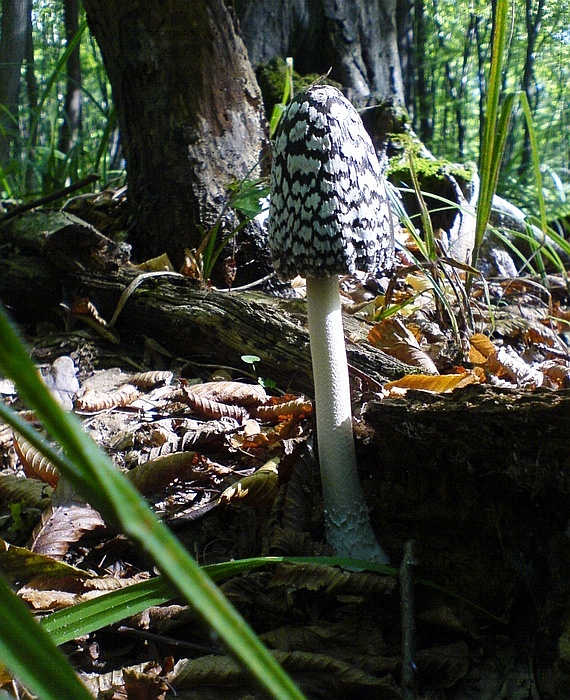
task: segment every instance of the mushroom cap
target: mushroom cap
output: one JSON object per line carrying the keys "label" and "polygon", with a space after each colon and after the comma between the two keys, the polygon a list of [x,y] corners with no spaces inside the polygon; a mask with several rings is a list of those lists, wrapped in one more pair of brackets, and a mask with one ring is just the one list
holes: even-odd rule
{"label": "mushroom cap", "polygon": [[299,275],[306,277],[324,277],[353,272],[357,270],[374,272],[391,266],[393,255],[393,225],[383,177],[373,145],[356,110],[337,88],[326,85],[317,85],[296,96],[284,113],[275,144],[271,174],[268,232],[270,249],[275,269],[281,279],[289,279]]}

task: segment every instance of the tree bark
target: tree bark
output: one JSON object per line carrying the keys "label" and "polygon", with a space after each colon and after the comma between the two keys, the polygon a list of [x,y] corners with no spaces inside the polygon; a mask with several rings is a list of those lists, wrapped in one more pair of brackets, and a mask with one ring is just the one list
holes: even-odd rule
{"label": "tree bark", "polygon": [[[81,104],[82,96],[81,85],[82,81],[80,55],[80,45],[78,44],[69,56],[67,62],[67,78],[64,111],[64,120],[60,130],[59,141],[59,150],[63,153],[68,154],[77,140],[81,126]],[[79,7],[78,0],[64,0],[64,10],[66,41],[68,46],[79,29]]]}
{"label": "tree bark", "polygon": [[18,121],[19,93],[21,68],[25,53],[26,43],[26,31],[31,10],[31,0],[4,0],[2,6],[0,53],[0,104],[3,108],[0,112],[0,164],[3,168],[7,167],[10,156],[11,147],[18,136]]}
{"label": "tree bark", "polygon": [[417,78],[415,95],[417,108],[414,112],[414,122],[420,138],[424,143],[429,142],[433,135],[433,113],[432,109],[433,97],[429,88],[426,72],[426,22],[424,0],[416,0],[414,8],[416,54],[416,64]]}
{"label": "tree bark", "polygon": [[426,571],[438,571],[438,581],[445,586],[448,580],[454,590],[490,609],[505,610],[505,592],[518,579],[536,593],[544,596],[554,580],[566,580],[569,557],[566,506],[570,492],[569,452],[567,436],[570,429],[570,390],[523,392],[473,384],[450,394],[431,395],[427,392],[408,392],[405,398],[370,402],[363,412],[367,439],[361,463],[375,465],[367,491],[369,502],[380,512],[378,528],[386,534],[385,544],[391,550],[390,533],[399,541],[412,538],[417,542],[417,555]]}
{"label": "tree bark", "polygon": [[232,15],[222,0],[165,1],[150,4],[141,0],[86,0],[84,4],[90,28],[99,43],[113,91],[127,164],[132,224],[132,241],[139,256],[148,257],[167,252],[177,267],[182,262],[184,249],[198,247],[202,237],[197,224],[211,225],[227,200],[227,184],[257,174],[266,143],[263,122],[261,97],[241,39],[237,36]]}
{"label": "tree bark", "polygon": [[266,64],[276,57],[292,56],[296,70],[302,73],[314,72],[324,74],[330,69],[330,77],[347,88],[348,97],[358,105],[370,100],[404,106],[404,88],[398,46],[398,33],[396,19],[397,0],[296,0],[292,2],[281,0],[238,0],[236,7],[242,31],[252,64],[257,66]]}
{"label": "tree bark", "polygon": [[416,0],[397,0],[396,13],[396,20],[398,36],[399,62],[400,62],[404,91],[404,102],[411,115],[413,112],[417,60],[415,50],[414,25],[414,5]]}

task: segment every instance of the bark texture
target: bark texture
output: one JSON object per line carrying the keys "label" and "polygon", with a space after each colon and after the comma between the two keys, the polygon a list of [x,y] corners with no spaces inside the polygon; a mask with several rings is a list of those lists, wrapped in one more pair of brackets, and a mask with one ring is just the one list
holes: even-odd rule
{"label": "bark texture", "polygon": [[[570,426],[570,391],[539,390],[529,393],[476,385],[445,395],[431,395],[427,392],[409,392],[405,398],[371,402],[363,413],[368,428],[366,449],[374,463],[376,476],[368,489],[376,491],[369,502],[378,504],[386,539],[392,534],[398,542],[410,537],[416,541],[418,558],[427,570],[437,571],[440,583],[453,582],[453,589],[497,612],[510,604],[505,593],[516,581],[538,597],[545,596],[554,567],[567,580],[570,551],[565,533],[567,525],[566,505],[570,494],[570,450],[567,437]],[[385,539],[389,552],[392,543]]]}
{"label": "bark texture", "polygon": [[265,145],[261,98],[243,43],[236,33],[232,14],[222,0],[165,1],[150,4],[141,0],[125,0],[118,4],[112,0],[87,0],[84,4],[91,30],[99,43],[112,87],[127,161],[133,235],[132,240],[138,254],[147,257],[167,251],[176,265],[182,261],[184,247],[197,248],[201,240],[197,223],[211,224],[222,209],[229,183],[255,173]]}
{"label": "bark texture", "polygon": [[302,73],[314,72],[324,74],[331,68],[330,77],[348,89],[348,97],[358,104],[373,98],[377,101],[404,105],[404,87],[400,62],[396,18],[397,0],[262,0],[237,0],[236,7],[242,31],[252,64],[256,67],[267,63],[276,57],[292,56],[297,70]]}
{"label": "bark texture", "polygon": [[3,108],[0,112],[0,166],[7,167],[11,144],[18,134],[18,114],[21,68],[25,53],[26,43],[26,32],[31,10],[31,0],[4,0],[2,4],[0,55],[0,104]]}
{"label": "bark texture", "polygon": [[[240,367],[242,354],[255,354],[261,358],[260,369],[265,377],[275,380],[280,387],[312,395],[313,389],[309,340],[304,302],[299,300],[281,300],[261,294],[196,290],[182,275],[145,280],[128,298],[116,326],[122,342],[143,343],[145,338],[154,339],[175,356],[198,362]],[[0,277],[0,299],[21,320],[44,320],[77,298],[89,297],[105,320],[111,318],[124,290],[141,273],[126,262],[126,251],[78,219],[67,214],[47,215],[37,212],[20,220],[26,222],[19,229],[17,220],[0,227],[0,244],[6,243],[3,254],[3,273]],[[358,374],[377,382],[398,377],[413,369],[370,346],[347,343],[348,360]],[[346,335],[356,334],[361,324],[349,315],[344,318]],[[12,240],[19,250],[10,250],[8,244]]]}
{"label": "bark texture", "polygon": [[[59,142],[59,150],[66,154],[70,152],[76,142],[81,127],[82,105],[82,80],[80,54],[80,47],[78,44],[69,56],[66,66],[67,79],[64,112],[64,120],[60,129]],[[79,27],[79,5],[78,0],[64,0],[65,28],[67,46],[72,41]]]}

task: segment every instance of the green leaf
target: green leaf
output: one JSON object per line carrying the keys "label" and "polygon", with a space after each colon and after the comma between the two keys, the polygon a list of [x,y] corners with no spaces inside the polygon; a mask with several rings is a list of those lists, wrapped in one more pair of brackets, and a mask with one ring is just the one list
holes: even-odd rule
{"label": "green leaf", "polygon": [[40,627],[30,614],[24,603],[12,592],[4,580],[0,576],[0,660],[9,670],[16,677],[34,694],[43,700],[61,700],[61,698],[72,698],[76,700],[92,700],[92,696],[83,685],[61,651],[56,647],[46,631]]}
{"label": "green leaf", "polygon": [[244,363],[253,365],[256,363],[262,361],[260,360],[262,359],[257,356],[253,355],[243,355],[242,354],[241,359]]}
{"label": "green leaf", "polygon": [[[501,119],[501,128],[499,128],[499,107],[501,88],[502,70],[504,58],[507,32],[507,15],[509,7],[509,0],[497,0],[493,28],[491,55],[491,65],[489,73],[488,91],[479,164],[481,182],[478,200],[474,248],[471,263],[475,268],[491,210],[492,201],[499,175],[499,169],[506,136],[507,111],[503,108],[503,115]],[[513,107],[511,100],[509,108]],[[468,282],[469,289],[471,277]]]}
{"label": "green leaf", "polygon": [[232,187],[233,193],[230,199],[230,203],[233,208],[241,212],[248,219],[253,219],[263,210],[262,200],[268,196],[269,192],[269,187],[260,180],[245,180],[238,183],[237,186]]}

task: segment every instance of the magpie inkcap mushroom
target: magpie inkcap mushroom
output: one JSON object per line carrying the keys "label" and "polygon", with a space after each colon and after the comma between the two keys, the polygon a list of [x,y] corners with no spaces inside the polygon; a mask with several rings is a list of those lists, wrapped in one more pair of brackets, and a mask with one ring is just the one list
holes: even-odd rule
{"label": "magpie inkcap mushroom", "polygon": [[307,307],[315,392],[317,435],[324,503],[327,540],[338,554],[386,563],[388,559],[373,533],[358,476],[354,442],[349,379],[337,275],[363,270],[375,273],[391,266],[393,255],[393,225],[383,177],[373,145],[356,110],[337,88],[318,84],[296,96],[284,113],[275,144],[271,174],[268,232],[273,264],[280,278],[285,280],[300,275],[307,278]]}

